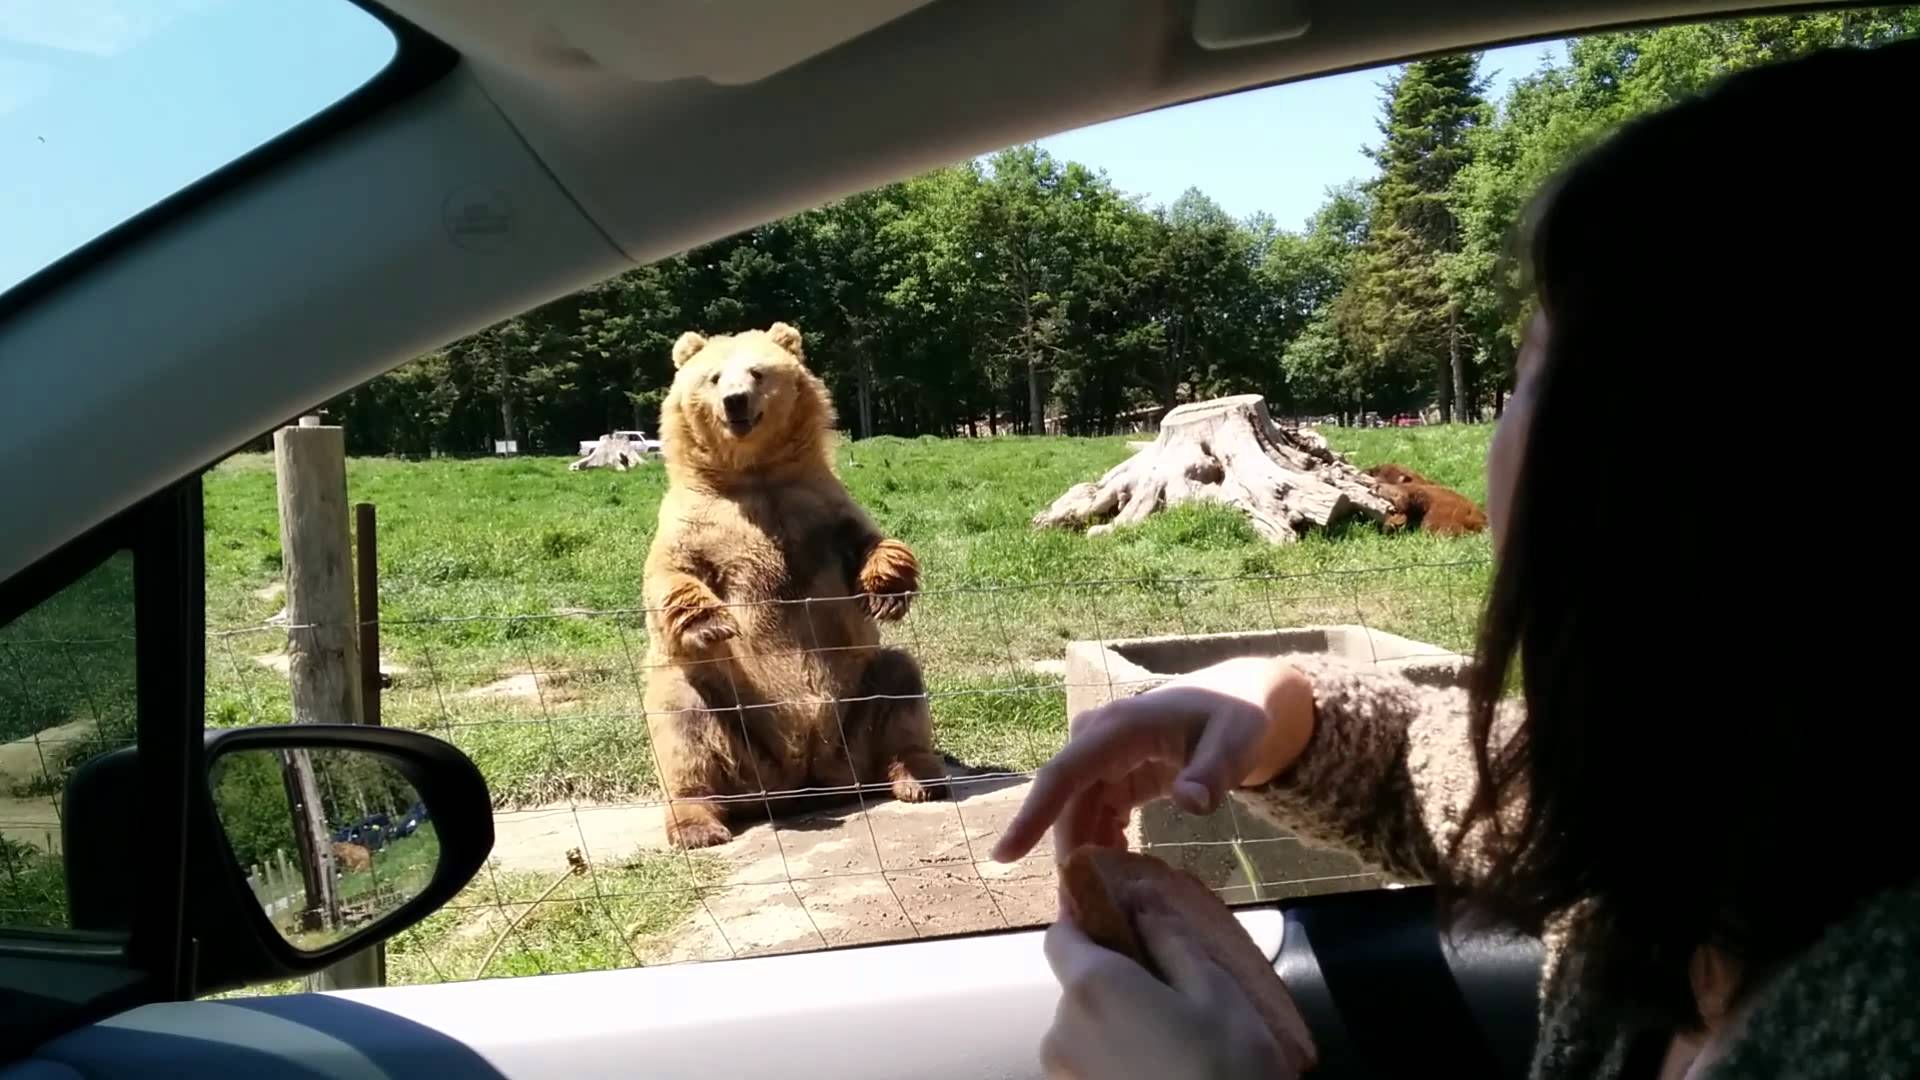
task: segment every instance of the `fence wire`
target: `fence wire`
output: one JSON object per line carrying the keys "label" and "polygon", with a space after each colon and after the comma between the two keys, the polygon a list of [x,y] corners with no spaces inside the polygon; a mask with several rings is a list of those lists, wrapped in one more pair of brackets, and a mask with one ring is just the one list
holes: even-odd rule
{"label": "fence wire", "polygon": [[[1300,573],[977,584],[918,592],[906,620],[882,626],[883,645],[911,653],[926,677],[926,694],[846,693],[751,707],[819,710],[837,725],[856,707],[923,696],[951,774],[946,798],[912,805],[895,801],[886,778],[717,795],[735,835],[727,844],[688,852],[668,846],[664,827],[677,802],[662,789],[654,738],[661,720],[644,707],[652,666],[646,608],[498,613],[387,612],[381,620],[384,723],[433,733],[460,748],[481,767],[496,801],[496,847],[485,870],[450,904],[388,945],[389,982],[407,983],[708,960],[1045,924],[1056,911],[1052,854],[1046,842],[1016,865],[995,864],[987,855],[1037,768],[1066,741],[1068,710],[1140,690],[1171,671],[1136,639],[1334,627],[1308,650],[1332,649],[1362,663],[1395,663],[1415,655],[1442,662],[1467,646],[1488,566],[1480,559]],[[1132,843],[1194,873],[1234,903],[1383,884],[1347,855],[1313,849],[1230,801],[1207,819],[1186,819],[1160,806],[1136,814]],[[265,624],[211,630],[207,644],[209,726],[289,723],[288,644],[315,627]],[[58,837],[57,786],[0,815],[0,880],[36,827]],[[49,657],[82,642],[0,640],[0,685],[42,683]],[[71,752],[51,744],[74,735],[40,731],[26,741],[54,779]],[[1262,648],[1257,636],[1186,652],[1214,660]],[[778,602],[802,626],[827,600]],[[788,812],[772,800],[798,797],[820,804]],[[751,659],[794,659],[794,653],[766,652]],[[714,722],[746,723],[739,711]]]}

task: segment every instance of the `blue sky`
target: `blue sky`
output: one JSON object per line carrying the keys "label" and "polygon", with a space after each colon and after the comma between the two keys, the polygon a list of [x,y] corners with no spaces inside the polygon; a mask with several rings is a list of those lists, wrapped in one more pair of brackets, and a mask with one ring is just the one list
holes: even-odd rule
{"label": "blue sky", "polygon": [[[0,291],[75,247],[327,106],[377,72],[393,52],[390,34],[363,12],[339,0],[0,0]],[[1371,71],[1238,95],[1073,132],[1043,141],[1054,154],[1105,169],[1119,187],[1151,204],[1170,202],[1189,186],[1199,186],[1237,217],[1264,211],[1288,228],[1298,227],[1321,202],[1326,188],[1372,171],[1361,147],[1374,141],[1383,71]],[[1489,53],[1486,66],[1498,89],[1561,51],[1555,46],[1521,46]]]}
{"label": "blue sky", "polygon": [[[1147,205],[1170,204],[1189,187],[1198,186],[1236,218],[1266,211],[1284,228],[1297,229],[1321,205],[1327,188],[1374,172],[1362,148],[1377,143],[1383,84],[1392,69],[1376,69],[1236,94],[1070,132],[1041,142],[1052,154],[1104,169],[1119,189],[1142,197]],[[1494,77],[1488,95],[1498,97],[1514,79],[1537,71],[1545,60],[1565,60],[1564,44],[1553,42],[1492,50],[1483,58],[1482,73]]]}
{"label": "blue sky", "polygon": [[6,288],[59,256],[317,112],[378,72],[393,52],[390,32],[362,11],[338,0],[0,0],[0,219],[0,289]]}

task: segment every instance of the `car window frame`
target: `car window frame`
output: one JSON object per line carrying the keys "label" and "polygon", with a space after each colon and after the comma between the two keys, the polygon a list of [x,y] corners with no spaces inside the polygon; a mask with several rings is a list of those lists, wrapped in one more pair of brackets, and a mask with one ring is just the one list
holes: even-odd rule
{"label": "car window frame", "polygon": [[199,472],[138,503],[0,583],[0,623],[8,623],[44,603],[125,551],[132,556],[135,727],[141,805],[172,811],[142,813],[132,825],[141,859],[134,871],[142,899],[125,933],[10,927],[0,933],[0,982],[12,1005],[0,1019],[0,1048],[29,1047],[52,1035],[145,1002],[188,997],[191,976],[190,945],[183,932],[186,897],[188,791],[202,765],[205,628],[203,531]]}
{"label": "car window frame", "polygon": [[[210,462],[69,541],[0,582],[0,623],[9,622],[57,594],[123,551],[134,556],[135,743],[141,806],[168,810],[142,814],[134,824],[141,860],[128,871],[141,896],[125,933],[0,927],[0,1063],[52,1037],[144,1003],[192,999],[194,944],[187,933],[189,785],[204,783],[205,596],[202,475]],[[0,324],[30,309],[149,236],[437,83],[460,63],[460,53],[372,0],[345,0],[381,23],[396,39],[387,63],[353,91],[296,125],[65,254],[0,293]]]}
{"label": "car window frame", "polygon": [[371,0],[337,0],[354,6],[384,26],[394,37],[394,50],[387,63],[351,92],[293,126],[62,255],[0,293],[0,324],[150,235],[319,144],[354,127],[391,105],[437,82],[460,61],[460,53]]}

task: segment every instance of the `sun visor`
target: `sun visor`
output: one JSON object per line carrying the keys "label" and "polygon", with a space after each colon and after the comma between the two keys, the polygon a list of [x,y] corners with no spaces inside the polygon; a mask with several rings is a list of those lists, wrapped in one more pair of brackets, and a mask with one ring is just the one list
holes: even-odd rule
{"label": "sun visor", "polygon": [[515,65],[593,66],[637,82],[655,83],[699,78],[721,85],[751,84],[827,51],[928,4],[931,0],[837,0],[833,4],[800,0],[547,0],[533,5],[520,0],[393,0],[391,8],[470,54],[510,58]]}

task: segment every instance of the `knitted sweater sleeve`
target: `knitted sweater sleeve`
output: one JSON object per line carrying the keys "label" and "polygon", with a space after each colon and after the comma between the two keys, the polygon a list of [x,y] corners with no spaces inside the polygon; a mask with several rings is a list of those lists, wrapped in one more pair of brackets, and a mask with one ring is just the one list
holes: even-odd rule
{"label": "knitted sweater sleeve", "polygon": [[[1239,793],[1246,803],[1310,843],[1346,850],[1391,876],[1412,880],[1469,882],[1486,857],[1478,835],[1460,846],[1458,857],[1449,855],[1476,786],[1465,691],[1417,685],[1403,676],[1363,669],[1325,657],[1293,659],[1315,685],[1316,723],[1308,746],[1293,766],[1267,785]],[[1504,706],[1496,718],[1495,743],[1511,733],[1518,714]]]}

